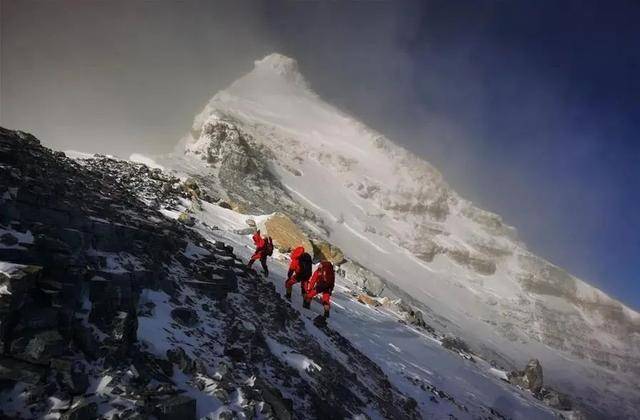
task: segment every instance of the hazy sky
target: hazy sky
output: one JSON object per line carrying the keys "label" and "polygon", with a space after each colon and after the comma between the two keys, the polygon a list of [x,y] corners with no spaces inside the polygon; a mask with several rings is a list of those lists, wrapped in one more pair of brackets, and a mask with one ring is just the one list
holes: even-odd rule
{"label": "hazy sky", "polygon": [[434,163],[462,195],[499,214],[516,227],[529,248],[635,307],[640,308],[640,43],[640,2],[539,1],[301,2],[133,1],[49,1],[1,0],[0,125],[33,132],[49,147],[126,155],[134,152],[155,153],[168,151],[191,125],[193,117],[213,94],[253,67],[253,61],[275,50],[297,59],[306,78],[321,96]]}

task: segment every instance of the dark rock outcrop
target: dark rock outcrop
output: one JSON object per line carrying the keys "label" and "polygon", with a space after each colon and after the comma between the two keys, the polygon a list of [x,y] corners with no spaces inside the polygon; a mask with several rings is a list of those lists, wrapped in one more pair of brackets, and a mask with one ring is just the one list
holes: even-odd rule
{"label": "dark rock outcrop", "polygon": [[[417,407],[392,386],[380,368],[337,332],[326,329],[329,340],[348,357],[343,360],[330,352],[305,327],[299,313],[284,302],[273,285],[248,270],[233,252],[233,247],[221,241],[207,241],[194,229],[164,216],[159,210],[185,211],[184,200],[207,199],[199,180],[186,186],[162,171],[102,156],[76,161],[42,147],[37,140],[28,134],[0,129],[0,228],[18,239],[19,248],[0,248],[0,291],[0,325],[0,381],[10,387],[20,385],[31,417],[42,417],[51,411],[50,396],[65,402],[57,409],[63,419],[95,418],[98,412],[113,410],[122,418],[195,419],[197,401],[185,395],[186,388],[195,387],[227,404],[231,395],[241,390],[245,400],[241,409],[248,418],[257,415],[292,418],[299,412],[310,418],[350,417],[372,408],[388,418],[418,418]],[[277,342],[302,354],[308,354],[322,369],[322,375],[310,370],[304,378],[275,355],[268,343]],[[140,328],[147,319],[157,319],[160,312],[164,318],[157,331],[172,347],[164,354],[153,354],[153,345],[145,340]],[[242,169],[241,155],[232,164]],[[86,394],[94,382],[99,391]],[[238,415],[236,407],[222,412]],[[243,170],[253,172],[250,161]],[[248,386],[248,378],[258,378]],[[7,235],[4,242],[15,242]],[[32,241],[17,238],[33,237]]]}
{"label": "dark rock outcrop", "polygon": [[154,406],[153,411],[154,415],[160,420],[196,420],[196,401],[192,398],[182,395],[176,395],[163,400],[159,402]]}
{"label": "dark rock outcrop", "polygon": [[194,327],[199,323],[199,319],[197,313],[191,308],[180,307],[172,310],[171,313],[171,317],[177,322],[182,325],[186,327]]}
{"label": "dark rock outcrop", "polygon": [[16,382],[21,382],[33,385],[43,382],[46,375],[46,369],[42,366],[29,363],[7,357],[0,357],[0,380],[8,380]]}
{"label": "dark rock outcrop", "polygon": [[442,346],[450,350],[461,352],[469,353],[470,351],[468,346],[463,340],[458,337],[446,336],[441,340]]}
{"label": "dark rock outcrop", "polygon": [[533,393],[536,394],[541,391],[543,384],[543,371],[540,362],[536,359],[531,359],[523,371],[513,371],[507,374],[508,380],[513,384],[529,390]]}
{"label": "dark rock outcrop", "polygon": [[572,410],[573,406],[572,402],[568,395],[562,393],[550,388],[543,387],[539,393],[539,397],[544,403],[552,408],[564,411]]}
{"label": "dark rock outcrop", "polygon": [[[47,407],[41,403],[51,394],[59,391],[81,396],[89,386],[90,376],[105,370],[120,371],[140,359],[137,337],[139,300],[142,290],[149,288],[173,293],[186,284],[172,276],[170,267],[183,264],[176,257],[181,255],[189,242],[203,242],[196,233],[158,214],[157,209],[177,205],[182,198],[191,198],[177,179],[145,166],[100,156],[78,162],[44,148],[32,135],[0,129],[0,227],[4,245],[20,245],[14,249],[0,246],[0,379],[33,387],[27,391],[38,404],[33,407],[34,415]],[[222,298],[237,285],[232,269],[219,270],[233,263],[234,257],[227,263],[228,250],[217,250],[210,245],[210,257],[201,261],[184,261],[185,279],[207,279],[217,269],[216,295]],[[65,418],[93,418],[95,402],[69,409],[65,414]],[[137,380],[144,384],[147,371],[154,372],[154,367],[143,364]],[[49,372],[55,381],[45,388],[39,387]],[[97,366],[85,363],[99,358],[104,361]],[[124,387],[126,393],[135,392],[132,383]]]}
{"label": "dark rock outcrop", "polygon": [[98,408],[96,402],[90,402],[80,401],[75,405],[67,412],[61,417],[64,420],[94,420],[97,416],[97,410]]}

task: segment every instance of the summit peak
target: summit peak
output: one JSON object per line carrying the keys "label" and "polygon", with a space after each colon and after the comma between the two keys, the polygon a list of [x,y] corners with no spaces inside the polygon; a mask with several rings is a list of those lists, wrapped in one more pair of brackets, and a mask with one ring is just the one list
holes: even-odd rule
{"label": "summit peak", "polygon": [[255,60],[253,74],[259,74],[268,76],[276,76],[282,79],[300,86],[307,87],[307,82],[299,71],[298,64],[295,59],[278,53],[272,53],[259,60]]}
{"label": "summit peak", "polygon": [[298,62],[294,59],[278,53],[271,53],[263,58],[254,62],[255,68],[260,69],[271,70],[284,75],[294,73],[299,73],[298,68]]}

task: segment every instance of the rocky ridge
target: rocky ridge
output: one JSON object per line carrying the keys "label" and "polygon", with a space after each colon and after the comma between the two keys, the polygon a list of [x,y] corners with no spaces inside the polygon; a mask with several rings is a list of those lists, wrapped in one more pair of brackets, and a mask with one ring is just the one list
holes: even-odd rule
{"label": "rocky ridge", "polygon": [[[389,383],[381,369],[338,334],[329,331],[328,339],[345,360],[337,358],[306,331],[298,312],[285,303],[270,284],[247,269],[227,244],[207,241],[186,226],[163,216],[159,211],[185,213],[185,205],[193,196],[193,189],[177,178],[147,167],[101,156],[77,162],[44,148],[29,134],[0,129],[0,226],[2,233],[0,288],[0,336],[3,349],[0,361],[0,415],[4,418],[144,418],[185,419],[212,413],[221,418],[291,418],[296,411],[310,417],[348,417],[371,411],[388,418],[417,418],[414,404]],[[288,365],[282,354],[311,354],[317,368],[299,370]]]}

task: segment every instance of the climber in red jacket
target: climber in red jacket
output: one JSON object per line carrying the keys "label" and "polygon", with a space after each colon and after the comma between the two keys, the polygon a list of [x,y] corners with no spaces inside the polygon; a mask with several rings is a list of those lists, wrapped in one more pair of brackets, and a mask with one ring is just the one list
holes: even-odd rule
{"label": "climber in red jacket", "polygon": [[273,255],[273,242],[271,237],[262,237],[258,229],[254,234],[252,238],[256,247],[255,251],[248,263],[248,267],[251,268],[253,264],[256,260],[260,261],[265,277],[268,277],[269,273],[267,263],[267,257]]}
{"label": "climber in red jacket", "polygon": [[294,284],[299,282],[301,286],[302,297],[304,298],[307,288],[307,284],[312,272],[312,257],[305,251],[304,247],[300,246],[293,250],[291,254],[291,260],[285,285],[286,291],[285,297],[290,300],[291,298],[292,288]]}
{"label": "climber in red jacket", "polygon": [[312,299],[317,295],[322,293],[322,301],[324,308],[324,317],[325,319],[329,317],[330,302],[330,297],[334,287],[335,281],[335,276],[333,264],[328,261],[322,261],[314,273],[307,285],[307,292],[305,296],[303,305],[305,308],[309,308]]}

